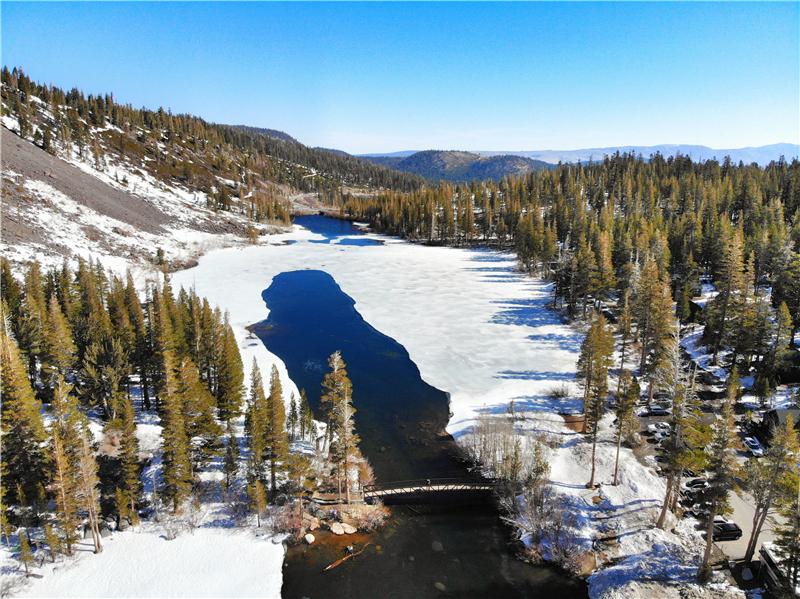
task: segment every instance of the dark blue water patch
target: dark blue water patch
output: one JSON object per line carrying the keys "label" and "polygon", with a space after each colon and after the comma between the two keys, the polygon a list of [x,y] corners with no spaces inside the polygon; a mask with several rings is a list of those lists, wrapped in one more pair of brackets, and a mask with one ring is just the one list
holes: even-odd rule
{"label": "dark blue water patch", "polygon": [[358,246],[380,246],[384,245],[384,241],[365,237],[357,238],[345,237],[347,238],[340,239],[337,243],[337,245]]}
{"label": "dark blue water patch", "polygon": [[296,216],[293,222],[304,227],[313,233],[324,236],[324,240],[313,240],[312,243],[321,243],[326,244],[334,240],[344,237],[364,235],[363,231],[354,225],[350,221],[318,215],[307,215],[303,216]]}
{"label": "dark blue water patch", "polygon": [[335,351],[341,351],[353,384],[353,399],[356,410],[356,425],[362,440],[362,449],[369,456],[378,477],[383,480],[437,476],[464,476],[463,467],[451,457],[455,447],[445,447],[448,438],[437,434],[445,428],[448,417],[448,395],[423,381],[418,368],[402,345],[377,330],[364,320],[355,308],[355,301],[344,293],[329,274],[318,270],[301,270],[281,273],[261,295],[270,310],[269,319],[253,328],[265,345],[285,363],[290,377],[299,387],[305,389],[311,405],[318,415],[322,379],[328,370],[327,359]]}

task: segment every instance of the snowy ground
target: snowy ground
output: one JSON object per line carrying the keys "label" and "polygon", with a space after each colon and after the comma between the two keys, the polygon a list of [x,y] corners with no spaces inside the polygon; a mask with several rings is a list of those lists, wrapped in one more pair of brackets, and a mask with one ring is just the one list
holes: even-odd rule
{"label": "snowy ground", "polygon": [[47,563],[36,572],[43,577],[30,580],[30,584],[19,592],[9,589],[15,596],[28,597],[280,597],[281,577],[268,575],[271,571],[280,573],[284,552],[280,541],[276,544],[266,537],[257,538],[250,529],[199,528],[192,533],[186,533],[173,540],[166,540],[162,530],[155,525],[145,524],[138,530],[115,533],[111,539],[105,539],[102,554],[91,554],[90,542],[86,542],[80,547],[77,559],[63,559],[53,564]]}

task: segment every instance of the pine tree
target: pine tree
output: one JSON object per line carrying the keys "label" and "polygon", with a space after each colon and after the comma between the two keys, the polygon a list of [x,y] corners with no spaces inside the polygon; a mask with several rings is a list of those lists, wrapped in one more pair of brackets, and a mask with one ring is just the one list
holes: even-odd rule
{"label": "pine tree", "polygon": [[677,508],[682,475],[686,469],[701,470],[705,460],[704,448],[710,443],[710,430],[703,420],[694,391],[694,370],[687,371],[679,349],[676,345],[673,349],[671,361],[674,371],[671,383],[672,412],[670,418],[670,435],[664,444],[662,470],[666,476],[666,491],[660,514],[657,520],[657,527],[664,529],[667,525],[667,514]]}
{"label": "pine tree", "polygon": [[28,376],[31,384],[35,385],[38,373],[38,366],[44,346],[44,333],[47,311],[41,270],[38,261],[30,262],[29,267],[25,274],[23,285],[23,294],[21,300],[17,322],[18,326],[15,332],[18,346],[27,359]]}
{"label": "pine tree", "polygon": [[72,555],[72,548],[77,539],[76,531],[79,522],[77,498],[80,474],[78,467],[80,439],[80,428],[82,424],[82,417],[74,397],[70,393],[69,387],[60,376],[56,382],[52,405],[53,423],[51,427],[51,447],[53,474],[51,487],[54,494],[57,518],[64,535],[64,543],[67,555]]}
{"label": "pine tree", "polygon": [[30,576],[30,569],[34,562],[34,558],[28,538],[26,529],[18,529],[17,533],[19,544],[19,559],[22,563],[24,567],[26,577]]}
{"label": "pine tree", "polygon": [[8,504],[18,503],[26,506],[28,501],[35,502],[39,497],[39,490],[47,479],[48,460],[43,448],[46,441],[46,433],[41,415],[41,405],[34,395],[23,363],[16,344],[4,329],[0,332],[0,394],[2,398],[2,466],[4,499]]}
{"label": "pine tree", "polygon": [[[625,362],[627,355],[628,344],[630,341],[632,330],[632,319],[629,302],[630,291],[625,291],[624,298],[623,307],[619,318],[617,330],[620,337],[620,373],[625,372]],[[621,375],[618,380],[617,396],[621,396],[623,379]]]}
{"label": "pine tree", "polygon": [[235,337],[226,315],[222,328],[220,352],[216,360],[216,399],[219,419],[224,422],[240,415],[243,392],[244,372],[242,363]]}
{"label": "pine tree", "polygon": [[82,393],[85,400],[89,405],[98,405],[102,407],[105,418],[109,420],[116,420],[119,415],[126,392],[125,384],[129,371],[129,362],[122,344],[118,339],[109,337],[100,343],[92,343],[85,351],[83,360],[82,377],[83,384]]}
{"label": "pine tree", "polygon": [[137,524],[139,519],[136,506],[140,498],[142,487],[140,478],[139,449],[138,440],[136,436],[136,426],[133,402],[127,397],[123,402],[121,418],[121,429],[119,457],[121,476],[117,506],[121,517],[128,517],[133,525]]}
{"label": "pine tree", "polygon": [[151,407],[150,400],[150,366],[152,354],[151,341],[144,311],[135,287],[131,273],[129,271],[126,276],[125,301],[128,311],[128,316],[134,335],[134,344],[130,358],[139,376],[143,400],[143,408],[148,411]]}
{"label": "pine tree", "polygon": [[775,282],[772,295],[773,305],[778,306],[782,303],[786,304],[790,314],[792,315],[792,323],[793,325],[790,340],[794,339],[800,327],[800,252],[794,250],[786,261],[785,267],[780,270]]}
{"label": "pine tree", "polygon": [[713,359],[716,364],[718,354],[723,344],[728,343],[730,334],[735,329],[737,311],[745,285],[745,281],[742,230],[738,227],[726,241],[721,264],[716,276],[718,293],[711,303],[711,319],[707,326],[712,343]]}
{"label": "pine tree", "polygon": [[763,360],[759,365],[754,385],[754,389],[764,404],[777,384],[776,377],[776,372],[779,364],[788,351],[792,326],[792,320],[786,303],[782,302],[776,311],[775,325],[772,333],[773,339],[767,350]]}
{"label": "pine tree", "polygon": [[260,479],[256,478],[248,486],[248,494],[251,504],[251,508],[256,515],[257,521],[257,527],[261,528],[261,516],[266,510],[267,500],[264,486]]}
{"label": "pine tree", "polygon": [[745,563],[749,563],[755,554],[760,533],[765,522],[775,505],[781,503],[792,496],[795,491],[795,472],[800,454],[800,443],[792,418],[788,417],[784,428],[778,428],[773,436],[769,447],[762,458],[750,457],[744,468],[744,486],[753,499],[754,511],[751,532],[744,559]]}
{"label": "pine tree", "polygon": [[265,481],[265,465],[267,457],[267,431],[269,414],[267,407],[267,401],[263,386],[263,377],[254,357],[251,370],[250,394],[245,421],[245,435],[248,441],[250,454],[248,462],[248,477],[251,482],[256,479]]}
{"label": "pine tree", "polygon": [[0,256],[0,299],[5,304],[7,312],[5,315],[9,320],[11,326],[11,330],[16,331],[22,297],[22,291],[18,282],[12,274],[10,262],[5,256]]}
{"label": "pine tree", "polygon": [[305,440],[311,437],[311,440],[316,440],[316,429],[313,416],[313,413],[310,406],[304,389],[300,389],[300,401],[298,409],[299,413],[299,419],[300,435],[301,439]]}
{"label": "pine tree", "polygon": [[273,364],[270,379],[270,391],[266,403],[267,416],[266,437],[266,457],[269,462],[270,476],[270,488],[273,495],[276,490],[276,476],[279,465],[285,463],[288,453],[288,441],[285,426],[286,417],[282,394],[282,388],[277,368]]}
{"label": "pine tree", "polygon": [[616,443],[616,451],[613,481],[615,487],[618,483],[619,457],[623,437],[636,431],[638,424],[634,411],[637,402],[640,396],[640,388],[638,382],[628,370],[622,370],[620,377],[620,389],[617,394],[617,398],[615,408],[617,436]]}
{"label": "pine tree", "polygon": [[166,370],[165,382],[160,395],[160,402],[162,406],[162,476],[164,484],[164,495],[173,502],[173,510],[178,511],[190,493],[193,481],[188,438],[182,398],[177,391],[178,384],[172,366],[173,359],[170,351],[163,353],[163,359]]}
{"label": "pine tree", "polygon": [[796,597],[796,590],[800,584],[800,477],[796,473],[793,479],[793,485],[797,493],[781,507],[780,511],[783,521],[776,529],[775,548],[786,578],[785,587],[780,590],[784,597]]}
{"label": "pine tree", "polygon": [[152,299],[148,306],[148,319],[150,326],[151,352],[150,363],[150,374],[157,401],[157,408],[159,410],[163,395],[167,393],[167,385],[168,373],[176,356],[175,352],[176,348],[175,338],[168,310],[164,302],[164,295],[157,289],[152,289]]}
{"label": "pine tree", "polygon": [[57,555],[62,552],[62,544],[60,539],[49,522],[45,522],[43,525],[43,530],[44,538],[49,550],[51,558],[51,562],[55,563]]}
{"label": "pine tree", "polygon": [[51,295],[48,306],[48,315],[44,332],[43,343],[43,359],[51,373],[56,373],[64,376],[70,368],[74,365],[76,350],[70,326],[62,311],[56,296]]}
{"label": "pine tree", "polygon": [[298,407],[293,391],[290,396],[290,400],[289,409],[287,417],[287,426],[290,436],[291,441],[295,440],[299,422]]}
{"label": "pine tree", "polygon": [[99,522],[100,516],[98,467],[89,440],[90,434],[88,426],[84,426],[81,435],[78,457],[78,471],[79,475],[77,489],[78,506],[86,513],[93,539],[95,553],[99,553],[103,550],[100,538]]}
{"label": "pine tree", "polygon": [[227,436],[224,461],[223,464],[223,471],[225,478],[225,489],[230,490],[232,482],[236,477],[239,470],[239,463],[240,453],[237,439],[234,433],[233,427],[230,421],[226,424],[227,430]]}
{"label": "pine tree", "polygon": [[729,510],[728,495],[736,486],[736,476],[739,468],[736,457],[738,441],[736,425],[734,417],[734,407],[739,390],[737,383],[729,381],[729,387],[720,415],[712,426],[711,442],[706,448],[706,467],[709,485],[702,496],[710,504],[705,533],[706,545],[698,575],[701,581],[707,581],[710,577],[710,559],[713,542],[713,530],[715,517]]}
{"label": "pine tree", "polygon": [[584,382],[584,409],[586,428],[592,439],[592,467],[590,479],[586,487],[593,487],[595,483],[595,465],[596,447],[599,424],[605,410],[608,392],[608,370],[613,364],[612,360],[614,345],[614,339],[611,330],[607,328],[605,316],[597,312],[582,345],[578,363],[578,370],[579,376]]}
{"label": "pine tree", "polygon": [[214,398],[204,384],[200,381],[199,374],[195,365],[190,358],[182,358],[175,372],[173,392],[176,404],[182,406],[182,413],[186,435],[186,443],[189,448],[192,467],[194,471],[207,464],[209,460],[219,453],[221,446],[220,438],[223,431],[214,418],[215,405]]}

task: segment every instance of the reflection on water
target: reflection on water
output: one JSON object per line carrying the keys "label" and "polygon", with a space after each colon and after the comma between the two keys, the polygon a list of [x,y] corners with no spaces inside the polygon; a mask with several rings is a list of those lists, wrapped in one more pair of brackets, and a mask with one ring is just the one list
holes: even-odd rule
{"label": "reflection on water", "polygon": [[[443,431],[448,419],[447,394],[425,383],[404,347],[368,324],[355,309],[354,303],[326,272],[307,270],[281,273],[262,295],[270,310],[269,318],[254,329],[268,348],[286,363],[290,377],[307,392],[311,406],[317,409],[328,354],[341,349],[353,383],[357,429],[362,439],[361,448],[374,466],[378,481],[470,475],[455,455],[455,442]],[[284,598],[346,598],[503,597],[586,597],[585,584],[548,567],[533,567],[516,559],[506,531],[492,506],[416,506],[394,508],[389,524],[368,539],[372,544],[362,555],[323,575],[322,568],[342,556],[342,546],[353,541],[351,537],[328,539],[325,533],[314,532],[320,541],[311,546],[303,544],[290,548],[284,567]],[[340,221],[324,224],[334,239]]]}

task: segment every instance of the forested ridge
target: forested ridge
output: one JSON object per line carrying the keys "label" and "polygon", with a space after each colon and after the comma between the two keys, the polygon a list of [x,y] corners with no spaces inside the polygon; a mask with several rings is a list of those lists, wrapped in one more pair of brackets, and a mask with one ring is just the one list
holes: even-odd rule
{"label": "forested ridge", "polygon": [[[335,195],[343,185],[368,190],[386,189],[413,190],[422,186],[422,178],[392,170],[349,155],[307,147],[286,134],[256,128],[210,123],[199,117],[187,114],[174,114],[163,108],[152,110],[118,103],[112,94],[86,95],[76,88],[66,91],[58,87],[34,82],[21,69],[4,67],[2,73],[3,112],[17,120],[16,132],[54,155],[75,144],[80,155],[87,155],[100,164],[106,153],[115,153],[145,167],[155,177],[166,182],[176,181],[205,192],[211,197],[215,208],[230,209],[232,196],[243,198],[254,192],[278,195],[275,185],[286,185],[297,191],[315,191]],[[232,190],[220,184],[220,179],[232,182]]]}

